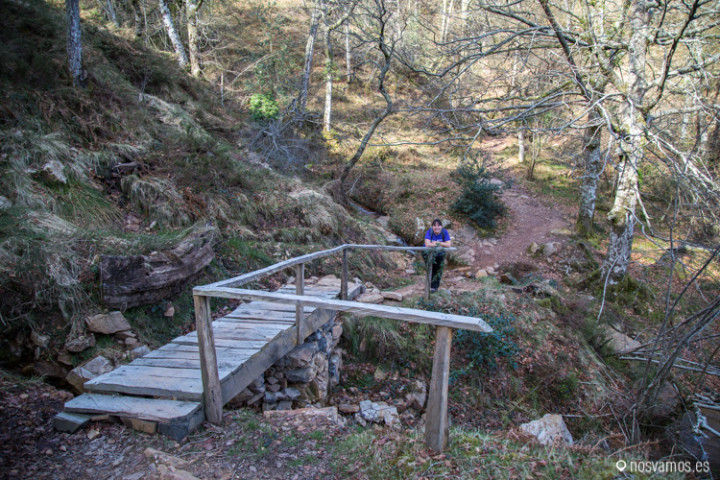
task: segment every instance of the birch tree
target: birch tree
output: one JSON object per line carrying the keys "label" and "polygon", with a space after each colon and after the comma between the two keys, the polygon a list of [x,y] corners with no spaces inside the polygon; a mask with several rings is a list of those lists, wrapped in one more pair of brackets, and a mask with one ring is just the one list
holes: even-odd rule
{"label": "birch tree", "polygon": [[310,28],[306,44],[303,67],[300,84],[297,105],[297,109],[300,115],[304,115],[306,111],[306,107],[308,95],[310,77],[311,73],[316,39],[321,15],[321,9],[319,4],[320,0],[313,0],[310,7],[311,11]]}
{"label": "birch tree", "polygon": [[185,0],[186,13],[187,19],[188,41],[189,60],[191,67],[191,74],[196,77],[199,77],[201,72],[198,27],[198,12],[203,3],[203,0]]}
{"label": "birch tree", "polygon": [[158,0],[160,11],[167,34],[172,44],[178,58],[178,64],[184,68],[188,63],[188,58],[180,37],[175,27],[168,5],[166,0]]}

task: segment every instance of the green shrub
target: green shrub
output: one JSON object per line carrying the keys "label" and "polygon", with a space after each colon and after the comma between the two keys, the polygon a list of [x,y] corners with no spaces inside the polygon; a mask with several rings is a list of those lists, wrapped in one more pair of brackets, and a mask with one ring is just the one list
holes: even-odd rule
{"label": "green shrub", "polygon": [[[458,372],[454,372],[456,376],[470,373],[474,370],[479,368],[493,370],[498,368],[498,358],[506,358],[511,368],[516,369],[518,365],[515,357],[519,350],[517,343],[511,338],[515,332],[514,323],[516,319],[513,315],[505,314],[497,316],[484,316],[485,321],[494,329],[491,333],[478,332],[459,329],[454,338],[454,344],[459,350],[464,352],[469,364]],[[467,316],[479,316],[470,311]]]}
{"label": "green shrub", "polygon": [[279,115],[279,107],[277,102],[271,94],[255,94],[251,96],[249,103],[249,110],[253,119],[256,121],[264,121],[277,119]]}
{"label": "green shrub", "polygon": [[486,168],[478,163],[477,159],[462,161],[453,175],[453,180],[463,188],[460,196],[451,206],[452,210],[469,218],[482,228],[494,228],[498,217],[503,216],[506,212],[506,208],[499,197],[502,190],[501,186],[490,183],[490,175]]}

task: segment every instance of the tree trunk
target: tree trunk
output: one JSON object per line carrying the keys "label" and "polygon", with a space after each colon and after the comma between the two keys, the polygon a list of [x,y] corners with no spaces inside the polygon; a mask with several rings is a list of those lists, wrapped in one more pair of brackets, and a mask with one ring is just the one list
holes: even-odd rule
{"label": "tree trunk", "polygon": [[332,54],[331,35],[331,31],[328,24],[329,19],[326,18],[324,33],[325,35],[325,51],[326,55],[325,70],[325,82],[326,86],[324,112],[324,131],[328,133],[331,129],[332,97],[333,91],[333,78],[334,64]]}
{"label": "tree trunk", "polygon": [[66,43],[68,59],[68,67],[72,80],[74,86],[86,87],[87,83],[87,74],[82,65],[82,51],[81,30],[79,12],[79,0],[66,0],[66,20],[67,24]]}
{"label": "tree trunk", "polygon": [[346,74],[347,82],[349,84],[353,82],[353,78],[351,57],[350,34],[349,21],[344,22],[345,47]]}
{"label": "tree trunk", "polygon": [[597,197],[597,193],[600,176],[604,168],[601,145],[602,124],[597,124],[601,119],[597,111],[593,110],[590,111],[589,120],[590,125],[585,129],[584,148],[584,172],[581,182],[579,209],[576,224],[576,230],[580,236],[587,237],[592,234],[594,213]]}
{"label": "tree trunk", "polygon": [[140,7],[139,0],[131,0],[131,6],[133,11],[134,19],[134,28],[135,36],[138,38],[142,37],[144,29],[144,26],[142,12]]}
{"label": "tree trunk", "polygon": [[518,160],[520,164],[521,164],[525,162],[525,131],[521,129],[521,130],[518,131],[518,149],[519,147],[518,156]]}
{"label": "tree trunk", "polygon": [[188,28],[188,46],[191,69],[191,74],[195,77],[199,77],[201,72],[200,61],[198,29],[198,16],[199,4],[197,0],[186,0],[187,30]]}
{"label": "tree trunk", "polygon": [[622,113],[622,129],[620,143],[621,162],[617,189],[614,204],[608,215],[612,228],[608,250],[602,269],[603,276],[610,285],[620,282],[626,275],[630,260],[635,219],[635,212],[639,196],[638,181],[638,168],[643,158],[645,145],[644,134],[645,121],[641,110],[646,89],[645,74],[650,5],[643,0],[632,0],[629,13],[630,28],[632,33],[628,43],[628,54],[627,91]]}
{"label": "tree trunk", "polygon": [[172,43],[178,58],[179,65],[184,68],[188,62],[188,58],[178,33],[174,25],[170,11],[167,4],[166,0],[158,0],[160,10],[167,33]]}
{"label": "tree trunk", "polygon": [[306,45],[303,71],[298,99],[298,109],[300,114],[304,114],[306,110],[306,106],[308,94],[310,73],[311,73],[314,50],[314,46],[320,19],[320,12],[319,5],[314,1],[312,5],[310,32],[309,32]]}

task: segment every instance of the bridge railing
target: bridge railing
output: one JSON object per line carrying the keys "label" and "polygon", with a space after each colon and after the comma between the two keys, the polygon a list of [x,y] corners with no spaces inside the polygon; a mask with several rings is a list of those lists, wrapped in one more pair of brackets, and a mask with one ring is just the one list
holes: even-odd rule
{"label": "bridge railing", "polygon": [[[355,249],[368,249],[398,251],[437,251],[442,249],[435,247],[403,247],[347,244],[337,247],[289,259],[264,268],[225,280],[193,288],[202,379],[205,414],[209,422],[221,424],[223,403],[213,334],[211,324],[210,297],[249,300],[259,300],[287,304],[296,304],[296,344],[301,345],[307,333],[303,326],[303,306],[311,306],[330,310],[349,312],[363,316],[371,315],[411,322],[431,324],[437,327],[433,369],[428,401],[426,432],[426,441],[429,447],[438,450],[444,449],[447,443],[448,428],[447,417],[447,404],[450,352],[453,328],[458,328],[491,333],[491,328],[482,319],[437,312],[383,305],[361,303],[347,300],[349,271],[348,262],[348,251]],[[309,262],[340,253],[343,259],[340,300],[322,298],[304,295],[304,264]],[[294,267],[296,290],[295,295],[238,288],[278,272]],[[432,257],[429,255],[424,297],[428,300],[431,270],[429,263]],[[441,250],[456,250],[453,248],[444,248]]]}

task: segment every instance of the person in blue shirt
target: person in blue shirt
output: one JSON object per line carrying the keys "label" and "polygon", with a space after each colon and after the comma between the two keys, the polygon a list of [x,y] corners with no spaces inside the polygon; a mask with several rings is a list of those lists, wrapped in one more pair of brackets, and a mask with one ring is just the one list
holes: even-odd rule
{"label": "person in blue shirt", "polygon": [[[424,243],[424,247],[451,247],[451,239],[447,230],[442,227],[442,222],[438,219],[433,220],[431,228],[426,231]],[[445,251],[424,251],[423,255],[426,265],[428,264],[428,259],[431,255],[430,261],[431,265],[431,283],[430,288],[433,293],[438,290],[443,270],[443,264],[445,257]]]}

